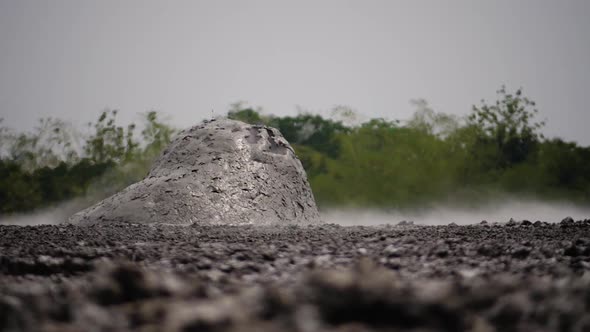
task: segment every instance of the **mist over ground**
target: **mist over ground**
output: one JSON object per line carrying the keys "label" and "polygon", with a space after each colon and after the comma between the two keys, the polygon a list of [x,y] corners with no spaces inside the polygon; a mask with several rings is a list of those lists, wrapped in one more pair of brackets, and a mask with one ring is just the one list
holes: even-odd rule
{"label": "mist over ground", "polygon": [[503,223],[507,222],[512,218],[517,221],[528,220],[533,222],[538,220],[553,223],[561,221],[565,217],[569,216],[576,220],[590,218],[590,207],[582,206],[567,202],[550,202],[537,200],[499,199],[476,208],[472,207],[453,207],[441,205],[426,209],[403,210],[357,209],[328,209],[321,212],[323,220],[328,223],[333,223],[345,226],[372,226],[386,224],[396,224],[402,221],[412,222],[418,225],[446,225],[453,223],[459,225],[476,224],[484,220],[490,223],[496,222]]}
{"label": "mist over ground", "polygon": [[[438,205],[430,208],[409,210],[354,208],[328,208],[320,211],[322,220],[327,223],[331,223],[346,226],[362,226],[395,225],[402,221],[412,222],[417,225],[446,225],[453,223],[460,225],[477,224],[484,220],[490,223],[506,223],[512,218],[517,221],[528,220],[533,222],[538,220],[552,223],[559,222],[566,217],[571,217],[575,220],[586,219],[590,218],[590,207],[583,206],[568,202],[551,202],[539,200],[507,199],[498,199],[493,202],[489,202],[478,207],[465,207]],[[9,224],[27,226],[48,224],[52,225],[64,222],[73,214],[88,206],[88,201],[81,199],[76,199],[55,206],[30,213],[12,215],[0,219],[0,224]]]}
{"label": "mist over ground", "polygon": [[71,215],[84,208],[89,204],[83,199],[75,199],[57,205],[55,206],[28,213],[22,213],[1,217],[0,218],[0,224],[28,226],[39,225],[55,225],[66,221]]}

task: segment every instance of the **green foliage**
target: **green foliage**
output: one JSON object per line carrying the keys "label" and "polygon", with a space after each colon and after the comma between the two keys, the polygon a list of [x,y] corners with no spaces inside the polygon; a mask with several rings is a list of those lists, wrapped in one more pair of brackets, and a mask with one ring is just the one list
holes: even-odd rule
{"label": "green foliage", "polygon": [[134,134],[135,124],[129,124],[126,128],[116,125],[116,120],[117,110],[113,110],[102,112],[97,122],[93,124],[89,122],[89,127],[93,127],[95,132],[89,137],[85,146],[84,151],[87,157],[95,163],[118,162],[125,162],[133,159],[138,152],[137,150],[139,143],[133,138]]}
{"label": "green foliage", "polygon": [[522,95],[522,89],[517,90],[514,94],[507,93],[504,86],[498,91],[499,99],[492,105],[488,105],[483,101],[481,107],[473,106],[473,111],[468,120],[468,124],[474,126],[479,130],[478,137],[478,144],[474,147],[485,149],[489,146],[493,146],[497,152],[491,161],[496,163],[496,167],[505,168],[524,161],[534,152],[541,137],[538,131],[544,126],[545,122],[533,122],[535,116],[539,111],[534,108],[535,103]]}
{"label": "green foliage", "polygon": [[123,144],[118,151],[128,151],[122,154],[123,158],[118,160],[112,157],[108,158],[109,162],[113,162],[115,166],[110,169],[101,176],[97,177],[93,185],[89,187],[91,196],[96,197],[103,197],[112,194],[133,183],[140,181],[148,172],[154,160],[160,153],[170,142],[176,130],[172,128],[160,120],[156,111],[150,111],[141,115],[144,117],[141,119],[143,126],[141,133],[141,139],[136,141],[133,134],[134,125],[130,125],[126,128],[132,128]]}
{"label": "green foliage", "polygon": [[0,214],[8,214],[33,210],[70,199],[84,196],[89,198],[88,204],[105,197],[144,177],[150,167],[153,160],[169,142],[175,130],[159,120],[157,112],[153,111],[144,114],[143,127],[140,140],[135,138],[135,125],[121,126],[116,123],[117,111],[103,111],[95,123],[88,125],[93,131],[82,144],[82,135],[63,121],[55,119],[42,119],[33,132],[15,134],[8,127],[0,127],[1,148],[0,161],[0,199]]}
{"label": "green foliage", "polygon": [[347,132],[349,129],[345,127],[342,123],[334,121],[329,119],[325,119],[318,115],[314,115],[307,113],[302,113],[294,117],[287,116],[285,117],[273,117],[268,120],[267,124],[278,129],[284,136],[291,143],[309,147],[332,158],[337,157],[340,151],[340,145],[336,138],[339,133]]}
{"label": "green foliage", "polygon": [[[539,132],[545,122],[534,121],[537,114],[534,102],[523,95],[522,89],[510,94],[503,86],[498,92],[498,100],[490,105],[483,102],[465,119],[436,112],[423,100],[412,101],[417,110],[407,122],[376,119],[360,122],[357,115],[349,107],[337,106],[331,119],[301,111],[298,115],[280,117],[262,114],[260,109],[248,108],[242,103],[232,104],[228,117],[254,124],[264,124],[278,128],[293,146],[306,171],[319,206],[342,206],[402,208],[427,205],[443,201],[476,204],[490,198],[493,193],[509,193],[551,199],[567,199],[586,204],[590,203],[590,149],[557,139],[545,140]],[[170,141],[175,131],[163,122],[156,111],[146,112],[141,120],[141,130],[137,136],[135,125],[121,126],[116,123],[117,111],[105,111],[89,128],[93,131],[85,138],[64,122],[56,119],[44,119],[32,133],[16,133],[0,125],[0,214],[28,211],[77,197],[90,197],[89,204],[145,177],[155,157]]]}
{"label": "green foliage", "polygon": [[539,181],[543,181],[544,186],[548,188],[562,189],[566,188],[571,191],[577,192],[580,196],[586,199],[590,199],[590,169],[590,147],[580,147],[573,143],[569,143],[565,142],[560,139],[554,139],[542,143],[539,148],[538,165],[538,170],[543,174],[551,174],[551,177],[539,177]]}
{"label": "green foliage", "polygon": [[312,177],[312,187],[318,185],[322,188],[337,188],[325,196],[322,190],[314,187],[317,199],[322,203],[367,206],[404,207],[430,201],[447,192],[456,172],[457,165],[449,146],[435,135],[425,133],[417,129],[399,126],[394,122],[382,120],[372,120],[339,136],[342,148],[339,158],[328,165],[328,171],[317,179]]}
{"label": "green foliage", "polygon": [[142,138],[145,145],[142,152],[143,157],[150,161],[158,155],[170,142],[175,132],[175,130],[158,119],[158,113],[155,111],[150,111],[145,114],[144,123],[144,128],[141,132]]}
{"label": "green foliage", "polygon": [[[233,103],[228,114],[228,118],[245,122],[251,124],[262,124],[277,128],[291,144],[303,146],[307,146],[330,157],[336,157],[339,153],[340,148],[336,138],[337,134],[350,130],[340,121],[324,118],[318,115],[314,115],[307,112],[300,112],[296,117],[287,116],[283,117],[269,116],[262,115],[260,109],[256,110],[252,108],[244,106],[244,103]],[[343,113],[343,117],[348,117],[352,116],[349,111],[345,113],[343,107],[337,107],[335,111],[339,114]]]}
{"label": "green foliage", "polygon": [[260,109],[256,110],[250,107],[246,107],[244,102],[236,102],[230,106],[230,110],[228,112],[227,116],[229,119],[238,120],[246,123],[259,125],[262,124],[266,124],[267,119],[260,114]]}
{"label": "green foliage", "polygon": [[339,107],[334,113],[343,120],[338,121],[304,113],[294,117],[262,116],[250,108],[245,114],[256,123],[264,123],[278,128],[294,147],[307,173],[315,195],[321,206],[332,205],[395,207],[400,208],[452,200],[476,204],[490,198],[496,193],[509,193],[554,199],[568,199],[586,203],[590,202],[590,186],[589,149],[557,140],[545,141],[539,131],[545,123],[534,121],[537,114],[534,102],[523,95],[522,89],[510,94],[503,86],[498,92],[498,100],[491,105],[474,106],[472,112],[465,121],[454,116],[436,112],[423,100],[412,101],[417,110],[405,126],[399,121],[374,119],[355,125],[357,117],[349,108]]}
{"label": "green foliage", "polygon": [[426,100],[422,99],[418,99],[410,101],[416,108],[415,113],[407,124],[407,127],[415,129],[429,135],[437,135],[443,137],[447,137],[456,131],[460,126],[459,120],[456,116],[435,112],[428,104]]}
{"label": "green foliage", "polygon": [[62,162],[71,163],[76,162],[79,158],[79,142],[80,136],[78,132],[65,122],[59,119],[47,118],[39,119],[39,125],[34,128],[33,132],[27,133],[15,133],[10,129],[6,127],[0,127],[0,156],[13,160],[26,170],[30,171],[42,167],[55,167]]}

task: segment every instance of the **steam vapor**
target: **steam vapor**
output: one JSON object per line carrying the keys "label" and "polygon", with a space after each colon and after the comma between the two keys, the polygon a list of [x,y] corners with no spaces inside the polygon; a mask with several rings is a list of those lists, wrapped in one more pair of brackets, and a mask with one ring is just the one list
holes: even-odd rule
{"label": "steam vapor", "polygon": [[499,201],[476,208],[464,208],[441,206],[423,210],[405,211],[366,209],[333,209],[321,212],[325,222],[338,224],[344,226],[371,226],[385,224],[396,224],[402,221],[410,221],[418,225],[446,225],[452,223],[459,225],[477,224],[484,220],[490,223],[507,223],[511,218],[517,221],[528,220],[533,222],[538,220],[546,222],[559,222],[564,218],[570,216],[576,220],[590,218],[590,207],[577,205],[567,202],[547,202],[532,200],[522,200],[518,201]]}
{"label": "steam vapor", "polygon": [[[337,224],[344,226],[372,226],[386,224],[396,224],[402,221],[411,221],[417,225],[446,225],[452,223],[459,225],[477,224],[484,220],[492,223],[496,222],[505,223],[512,218],[518,221],[522,220],[554,222],[558,222],[569,215],[576,220],[590,218],[590,207],[577,205],[566,202],[559,203],[530,200],[510,201],[503,200],[477,208],[464,208],[441,206],[422,210],[406,211],[370,209],[352,209],[340,208],[321,211],[322,218],[325,222]],[[0,219],[0,224],[28,225],[57,224],[64,222],[74,213],[88,205],[88,201],[80,200],[73,200],[54,207],[27,214],[14,215]]]}

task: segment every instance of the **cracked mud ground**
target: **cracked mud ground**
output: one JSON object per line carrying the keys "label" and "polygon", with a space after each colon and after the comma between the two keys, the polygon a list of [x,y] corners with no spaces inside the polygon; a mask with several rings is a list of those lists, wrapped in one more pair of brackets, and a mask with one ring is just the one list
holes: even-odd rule
{"label": "cracked mud ground", "polygon": [[0,226],[0,331],[590,331],[590,221],[566,221],[556,224],[514,223],[507,225],[343,227],[334,225],[263,227],[114,225]]}

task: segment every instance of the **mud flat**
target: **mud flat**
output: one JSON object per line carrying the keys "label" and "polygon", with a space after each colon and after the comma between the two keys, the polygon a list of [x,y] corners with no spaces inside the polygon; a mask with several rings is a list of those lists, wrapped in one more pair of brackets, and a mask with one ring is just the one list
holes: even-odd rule
{"label": "mud flat", "polygon": [[30,226],[0,226],[0,331],[590,331],[590,221],[565,220],[561,223],[514,223],[501,225],[344,227],[332,225],[258,227],[250,226],[181,226],[117,224]]}

